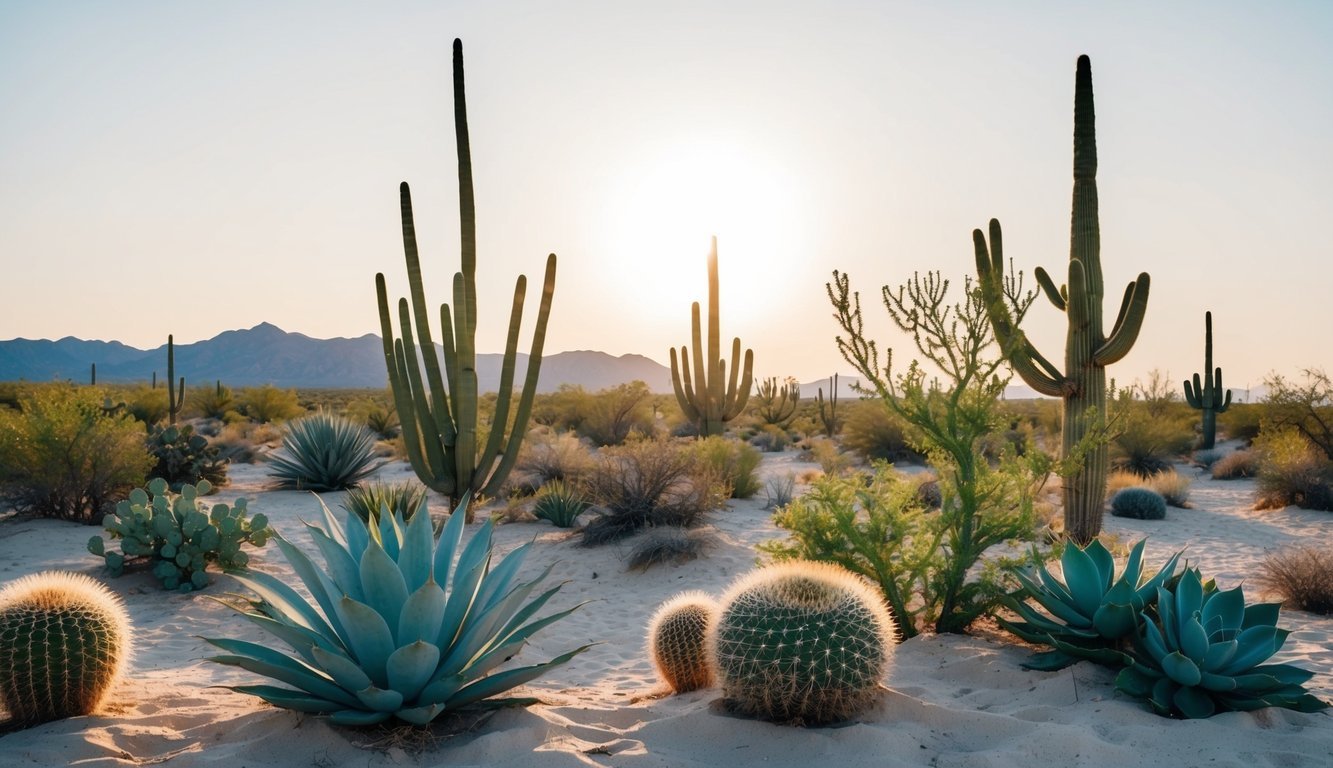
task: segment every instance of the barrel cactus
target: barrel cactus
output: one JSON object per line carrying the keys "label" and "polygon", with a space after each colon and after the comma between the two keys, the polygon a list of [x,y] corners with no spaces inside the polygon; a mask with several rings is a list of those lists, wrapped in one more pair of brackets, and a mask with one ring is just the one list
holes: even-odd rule
{"label": "barrel cactus", "polygon": [[763,567],[741,578],[720,600],[717,619],[708,638],[708,649],[728,704],[736,711],[770,720],[798,724],[820,724],[845,720],[865,710],[874,700],[895,649],[896,627],[880,595],[858,577],[835,564],[796,560]]}
{"label": "barrel cactus", "polygon": [[128,615],[120,599],[99,582],[82,574],[51,571],[20,577],[0,589],[0,701],[18,725],[30,725],[73,716],[86,715],[95,711],[124,669],[131,651],[131,629]]}
{"label": "barrel cactus", "polygon": [[706,636],[717,612],[717,602],[703,591],[689,591],[677,595],[661,605],[650,620],[648,635],[648,653],[658,674],[679,694],[713,685],[713,673],[705,647]]}
{"label": "barrel cactus", "polygon": [[1129,487],[1117,491],[1111,500],[1111,512],[1113,516],[1147,520],[1160,520],[1166,518],[1166,502],[1164,497],[1155,490],[1144,487]]}

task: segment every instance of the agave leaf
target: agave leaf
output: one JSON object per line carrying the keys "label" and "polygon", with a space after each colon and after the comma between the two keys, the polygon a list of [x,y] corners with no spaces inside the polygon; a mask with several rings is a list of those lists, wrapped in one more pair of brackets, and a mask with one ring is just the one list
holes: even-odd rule
{"label": "agave leaf", "polygon": [[294,691],[270,685],[242,685],[238,686],[221,686],[235,692],[256,696],[276,706],[301,712],[312,713],[330,713],[342,710],[345,705],[323,699],[298,691]]}
{"label": "agave leaf", "polygon": [[371,538],[370,530],[365,522],[357,515],[350,511],[344,511],[346,537],[347,541],[345,549],[358,564],[362,554],[370,542]]}
{"label": "agave leaf", "polygon": [[1299,686],[1313,678],[1314,672],[1286,664],[1272,664],[1256,666],[1243,675],[1235,676],[1240,688],[1258,688],[1259,681],[1249,682],[1248,678],[1252,676],[1263,676],[1274,681],[1272,688],[1287,686]]}
{"label": "agave leaf", "polygon": [[494,644],[464,669],[464,674],[470,677],[476,677],[484,674],[497,667],[518,653],[526,643],[528,638],[544,627],[567,615],[580,606],[575,607],[530,623],[509,634],[501,641]]}
{"label": "agave leaf", "polygon": [[417,641],[401,647],[391,654],[386,665],[389,686],[402,694],[404,701],[413,701],[433,675],[440,660],[440,649],[434,644],[421,641]]}
{"label": "agave leaf", "polygon": [[470,627],[461,635],[441,666],[454,672],[462,668],[490,644],[503,639],[499,633],[512,619],[537,584],[547,577],[553,568],[554,563],[534,580],[515,588],[499,602],[478,612],[470,623]]}
{"label": "agave leaf", "polygon": [[1091,617],[1101,604],[1103,592],[1100,583],[1100,574],[1091,556],[1076,546],[1068,546],[1065,550],[1062,560],[1066,585],[1074,599],[1074,604],[1082,616]]}
{"label": "agave leaf", "polygon": [[[343,591],[324,570],[319,569],[305,553],[279,536],[276,541],[284,556],[312,595],[322,611],[325,621],[322,625],[328,629],[330,640],[337,640],[345,648],[348,641],[347,633],[336,613],[336,601]],[[302,607],[309,608],[309,604],[302,598],[297,597]],[[317,631],[325,631],[317,627]]]}
{"label": "agave leaf", "polygon": [[[1159,615],[1162,634],[1165,641],[1164,645],[1170,647],[1178,647],[1178,637],[1175,629],[1177,617],[1174,607],[1175,601],[1171,593],[1164,587],[1159,587],[1158,592],[1157,611]],[[1147,625],[1151,626],[1153,622],[1145,620]]]}
{"label": "agave leaf", "polygon": [[399,549],[401,530],[397,528],[396,523],[392,515],[377,515],[378,542],[391,559],[396,562]]}
{"label": "agave leaf", "polygon": [[1025,626],[1021,627],[1029,634],[1034,635],[1039,639],[1030,639],[1007,623],[1004,626],[1030,642],[1045,644],[1047,642],[1044,638],[1048,634],[1070,634],[1091,637],[1099,636],[1095,631],[1091,631],[1085,627],[1059,623],[1038,612],[1025,603],[1017,603],[1010,607],[1022,618],[1026,620]]}
{"label": "agave leaf", "polygon": [[[348,538],[343,527],[321,497],[316,493],[312,493],[320,505],[324,524],[323,531],[343,548],[348,548]],[[306,528],[312,527],[308,523]]]}
{"label": "agave leaf", "polygon": [[434,538],[430,517],[428,513],[415,515],[405,528],[403,543],[397,559],[398,567],[403,576],[407,590],[413,593],[432,578],[431,572]]}
{"label": "agave leaf", "polygon": [[1093,539],[1084,549],[1085,553],[1096,568],[1098,575],[1097,583],[1102,593],[1110,589],[1114,575],[1114,559],[1112,555],[1098,539]]}
{"label": "agave leaf", "polygon": [[[337,586],[339,593],[349,596],[357,600],[364,600],[362,589],[358,559],[318,527],[307,524],[307,530],[323,556],[327,567],[327,572],[331,579]],[[336,593],[328,596],[332,599],[341,596]]]}
{"label": "agave leaf", "polygon": [[1153,661],[1160,664],[1162,659],[1168,654],[1166,640],[1161,632],[1154,622],[1145,620],[1143,627],[1143,632],[1140,638],[1141,644]]}
{"label": "agave leaf", "polygon": [[508,553],[486,576],[477,596],[477,606],[479,610],[485,611],[492,607],[504,596],[531,548],[533,542],[529,542]]}
{"label": "agave leaf", "polygon": [[1158,598],[1158,588],[1162,586],[1173,576],[1179,560],[1183,552],[1176,552],[1156,574],[1136,590],[1140,598],[1146,605]]}
{"label": "agave leaf", "polygon": [[1091,613],[1084,615],[1076,604],[1072,595],[1067,601],[1063,595],[1039,591],[1028,593],[1039,605],[1072,628],[1081,628],[1085,629],[1091,626]]}
{"label": "agave leaf", "polygon": [[1179,684],[1185,686],[1194,686],[1200,684],[1202,673],[1197,664],[1188,657],[1177,650],[1164,656],[1160,662],[1162,670],[1170,678]]}
{"label": "agave leaf", "polygon": [[1215,671],[1223,668],[1233,659],[1239,648],[1239,644],[1236,640],[1212,641],[1202,664],[1204,671]]}
{"label": "agave leaf", "polygon": [[1175,691],[1180,687],[1170,677],[1163,677],[1155,681],[1148,699],[1151,706],[1159,715],[1167,716],[1171,714]]}
{"label": "agave leaf", "polygon": [[220,600],[216,601],[228,606],[253,623],[282,640],[307,662],[316,663],[311,649],[320,648],[331,651],[337,648],[334,642],[325,636],[307,628],[293,623],[281,621],[261,613],[248,612],[230,605]]}
{"label": "agave leaf", "polygon": [[395,649],[392,633],[384,619],[374,608],[348,597],[343,597],[337,604],[337,613],[349,632],[350,649],[355,660],[377,685],[383,688],[387,683],[385,664],[388,657]]}
{"label": "agave leaf", "polygon": [[314,697],[338,702],[345,706],[358,706],[357,700],[331,681],[305,666],[282,654],[276,654],[271,657],[272,661],[259,658],[252,655],[231,654],[207,657],[206,660],[226,665],[239,667],[294,687]]}
{"label": "agave leaf", "polygon": [[1175,589],[1175,611],[1178,621],[1182,622],[1201,611],[1204,591],[1201,582],[1199,572],[1192,568],[1184,574]]}
{"label": "agave leaf", "polygon": [[449,517],[443,527],[437,543],[433,561],[433,579],[443,588],[448,588],[450,583],[450,570],[461,539],[464,527],[466,502],[464,500]]}
{"label": "agave leaf", "polygon": [[408,597],[408,591],[402,574],[395,562],[388,553],[377,544],[372,543],[363,554],[360,565],[360,579],[364,596],[363,601],[387,620],[393,619],[396,627],[397,619],[401,616],[404,604]]}
{"label": "agave leaf", "polygon": [[446,602],[445,592],[433,581],[428,581],[407,598],[400,613],[396,636],[399,646],[419,640],[433,642],[439,638]]}
{"label": "agave leaf", "polygon": [[1183,621],[1179,629],[1180,639],[1180,651],[1197,665],[1202,665],[1207,657],[1209,646],[1208,634],[1205,630],[1197,617],[1192,616]]}
{"label": "agave leaf", "polygon": [[490,542],[493,524],[488,520],[467,545],[456,564],[438,645],[444,648],[451,648],[465,630],[476,609],[476,599],[489,562]]}
{"label": "agave leaf", "polygon": [[523,684],[540,676],[551,669],[564,664],[579,654],[589,649],[593,645],[584,645],[547,662],[492,674],[482,678],[462,688],[450,698],[448,703],[451,708],[461,707]]}
{"label": "agave leaf", "polygon": [[1147,698],[1151,695],[1153,687],[1159,678],[1145,674],[1142,668],[1138,666],[1127,666],[1118,673],[1114,684],[1116,689],[1136,698]]}
{"label": "agave leaf", "polygon": [[1204,670],[1202,673],[1199,687],[1215,693],[1224,693],[1236,690],[1239,686],[1237,677],[1226,675],[1220,675]]}
{"label": "agave leaf", "polygon": [[1291,691],[1285,691],[1272,694],[1265,694],[1259,701],[1265,706],[1276,706],[1306,713],[1315,713],[1328,709],[1330,704],[1314,696],[1303,689]]}
{"label": "agave leaf", "polygon": [[1104,603],[1096,612],[1093,617],[1093,625],[1102,637],[1110,639],[1118,639],[1130,635],[1137,627],[1139,612],[1129,605],[1109,603]]}
{"label": "agave leaf", "polygon": [[341,652],[331,652],[318,648],[312,651],[317,664],[345,690],[352,692],[371,686],[373,682],[363,669],[354,661]]}
{"label": "agave leaf", "polygon": [[356,697],[360,700],[361,705],[374,711],[392,714],[402,706],[404,699],[400,692],[390,689],[373,686],[355,692]]}
{"label": "agave leaf", "polygon": [[1145,538],[1138,541],[1131,550],[1121,576],[1116,585],[1125,584],[1131,589],[1137,590],[1141,576],[1142,566],[1142,557],[1147,539]]}
{"label": "agave leaf", "polygon": [[1060,650],[1049,651],[1033,653],[1020,663],[1021,668],[1038,671],[1057,671],[1065,668],[1079,661],[1079,659]]}
{"label": "agave leaf", "polygon": [[1239,647],[1237,652],[1228,664],[1218,670],[1219,674],[1237,675],[1246,672],[1267,659],[1277,652],[1285,641],[1288,632],[1272,626],[1261,625],[1244,630],[1236,639]]}
{"label": "agave leaf", "polygon": [[368,711],[356,709],[343,709],[330,714],[329,719],[331,723],[347,726],[363,726],[372,725],[384,722],[395,714],[391,711]]}
{"label": "agave leaf", "polygon": [[1182,687],[1175,692],[1172,698],[1172,702],[1177,710],[1187,718],[1198,719],[1210,717],[1217,709],[1213,699],[1201,690],[1194,687]]}
{"label": "agave leaf", "polygon": [[289,586],[272,575],[257,571],[244,571],[228,570],[229,575],[253,591],[296,624],[333,639],[337,635],[321,615]]}
{"label": "agave leaf", "polygon": [[447,709],[443,704],[436,703],[428,705],[401,709],[394,713],[396,717],[411,724],[420,726],[427,725]]}
{"label": "agave leaf", "polygon": [[1241,625],[1241,630],[1247,630],[1254,627],[1266,625],[1276,625],[1279,615],[1280,603],[1259,603],[1247,606],[1244,610],[1244,618]]}
{"label": "agave leaf", "polygon": [[1115,648],[1104,645],[1105,640],[1098,637],[1098,644],[1081,645],[1076,642],[1068,642],[1064,639],[1052,636],[1051,643],[1057,650],[1077,660],[1086,660],[1103,665],[1113,667],[1120,667],[1127,663],[1127,655]]}
{"label": "agave leaf", "polygon": [[[1039,563],[1036,568],[1040,582],[1048,592],[1064,603],[1072,605],[1076,602],[1065,584],[1049,572],[1044,565]],[[1029,590],[1034,593],[1042,590]]]}
{"label": "agave leaf", "polygon": [[1232,589],[1214,593],[1205,603],[1201,612],[1201,622],[1209,637],[1215,637],[1220,633],[1227,633],[1227,640],[1231,634],[1240,631],[1244,618],[1245,604],[1241,586]]}

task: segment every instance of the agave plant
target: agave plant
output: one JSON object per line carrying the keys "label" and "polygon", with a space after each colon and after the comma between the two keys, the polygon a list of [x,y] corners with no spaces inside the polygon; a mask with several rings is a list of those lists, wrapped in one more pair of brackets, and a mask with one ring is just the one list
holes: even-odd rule
{"label": "agave plant", "polygon": [[[1030,669],[1057,670],[1083,659],[1118,666],[1124,663],[1122,652],[1137,630],[1142,610],[1156,601],[1158,588],[1172,577],[1181,553],[1176,553],[1153,577],[1143,580],[1142,557],[1146,538],[1134,546],[1119,577],[1114,577],[1114,556],[1095,538],[1083,549],[1071,543],[1064,550],[1061,560],[1065,581],[1061,582],[1041,565],[1014,573],[1022,586],[1011,597],[1007,605],[1024,620],[1013,622],[1000,619],[999,624],[1028,642],[1054,646],[1055,650],[1035,654],[1022,665]],[[1029,597],[1050,614],[1043,614],[1025,601]]]}
{"label": "agave plant", "polygon": [[[406,524],[400,516],[379,515],[373,526],[348,511],[340,524],[322,503],[325,526],[307,524],[308,531],[324,557],[326,569],[319,569],[305,553],[278,535],[275,540],[312,597],[313,604],[277,577],[255,571],[231,574],[260,597],[237,609],[243,616],[291,646],[295,656],[244,639],[205,639],[225,653],[208,660],[239,667],[283,683],[231,686],[234,691],[259,697],[277,706],[304,712],[328,714],[333,723],[352,725],[380,723],[393,717],[420,726],[446,712],[479,702],[534,679],[587,649],[585,645],[544,663],[494,671],[517,653],[534,633],[574,611],[578,606],[537,619],[532,618],[560,589],[559,585],[528,599],[550,568],[528,583],[514,583],[530,544],[516,548],[491,569],[492,523],[485,523],[454,561],[463,530],[467,497],[435,538],[429,514],[416,514]],[[531,703],[512,699],[497,703]]]}
{"label": "agave plant", "polygon": [[1310,694],[1302,685],[1314,674],[1289,664],[1262,664],[1282,647],[1290,631],[1276,628],[1280,604],[1268,603],[1246,606],[1241,586],[1228,590],[1208,590],[1196,569],[1187,569],[1174,586],[1159,586],[1155,617],[1144,613],[1142,629],[1135,641],[1135,652],[1127,657],[1128,666],[1116,677],[1116,688],[1136,697],[1146,699],[1157,714],[1186,718],[1204,718],[1220,711],[1258,709],[1273,706],[1308,712],[1323,710],[1330,705]]}
{"label": "agave plant", "polygon": [[318,491],[342,490],[356,486],[379,467],[375,453],[375,439],[366,427],[342,416],[320,411],[287,423],[284,431],[281,450],[270,459],[270,473],[278,482],[279,487]]}

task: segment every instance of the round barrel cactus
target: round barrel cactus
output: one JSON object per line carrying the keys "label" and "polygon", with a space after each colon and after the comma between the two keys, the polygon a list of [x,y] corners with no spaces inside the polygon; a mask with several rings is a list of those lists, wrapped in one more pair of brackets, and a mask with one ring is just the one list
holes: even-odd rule
{"label": "round barrel cactus", "polygon": [[0,589],[0,701],[19,725],[30,725],[93,712],[119,677],[129,658],[131,638],[129,617],[119,598],[96,580],[80,574],[52,571],[21,577]]}
{"label": "round barrel cactus", "polygon": [[1130,487],[1119,490],[1111,499],[1111,511],[1113,516],[1149,520],[1160,520],[1166,518],[1166,503],[1164,497],[1156,491],[1145,487]]}
{"label": "round barrel cactus", "polygon": [[879,593],[856,576],[834,564],[795,560],[765,567],[743,577],[720,599],[717,619],[708,641],[708,650],[729,706],[739,712],[779,722],[818,724],[844,720],[865,710],[874,700],[895,648],[896,627]]}
{"label": "round barrel cactus", "polygon": [[656,670],[675,692],[681,693],[708,687],[713,684],[713,673],[705,649],[706,636],[717,612],[717,603],[712,597],[701,591],[691,591],[679,594],[662,604],[651,618],[648,633],[648,653]]}

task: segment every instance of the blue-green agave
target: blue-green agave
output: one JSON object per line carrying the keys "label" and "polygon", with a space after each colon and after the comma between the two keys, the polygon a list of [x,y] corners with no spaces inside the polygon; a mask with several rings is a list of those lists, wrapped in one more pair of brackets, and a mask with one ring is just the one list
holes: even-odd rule
{"label": "blue-green agave", "polygon": [[578,606],[538,619],[532,618],[561,587],[555,586],[528,600],[535,587],[550,573],[550,568],[528,583],[514,583],[531,542],[512,551],[491,569],[493,523],[486,522],[456,558],[465,519],[466,497],[436,538],[429,514],[416,514],[406,524],[400,516],[379,515],[377,523],[369,526],[353,513],[345,513],[341,525],[321,501],[325,526],[306,524],[327,565],[323,570],[299,549],[279,535],[274,539],[313,598],[314,605],[277,577],[257,571],[231,574],[261,597],[238,612],[285,643],[296,653],[292,656],[259,643],[232,639],[204,639],[226,653],[208,660],[250,670],[284,685],[234,685],[231,690],[257,696],[277,706],[304,712],[328,714],[333,723],[363,726],[394,718],[422,726],[445,712],[479,702],[534,679],[590,647],[583,646],[544,663],[494,672],[496,668],[518,653],[531,635],[575,610]]}
{"label": "blue-green agave", "polygon": [[1330,705],[1312,695],[1302,686],[1314,674],[1289,664],[1262,664],[1282,647],[1290,631],[1276,628],[1280,604],[1266,603],[1246,606],[1241,586],[1228,590],[1208,590],[1196,569],[1187,569],[1174,586],[1159,586],[1155,615],[1145,612],[1134,652],[1126,657],[1127,666],[1116,676],[1116,688],[1135,697],[1147,699],[1154,711],[1162,715],[1186,718],[1204,718],[1224,710],[1252,710],[1273,706],[1308,712],[1323,710]]}
{"label": "blue-green agave", "polygon": [[[1177,553],[1152,577],[1143,579],[1142,558],[1146,538],[1134,546],[1119,577],[1114,576],[1114,556],[1095,538],[1083,549],[1071,543],[1065,547],[1061,560],[1065,581],[1061,582],[1042,565],[1014,572],[1022,587],[1011,595],[1007,605],[1023,619],[1013,622],[1000,619],[999,624],[1028,642],[1053,646],[1055,650],[1034,654],[1022,665],[1030,669],[1057,670],[1083,659],[1116,666],[1123,664],[1123,651],[1136,632],[1142,611],[1156,600],[1158,588],[1172,577],[1181,554]],[[1025,601],[1029,597],[1050,614],[1043,614]]]}

